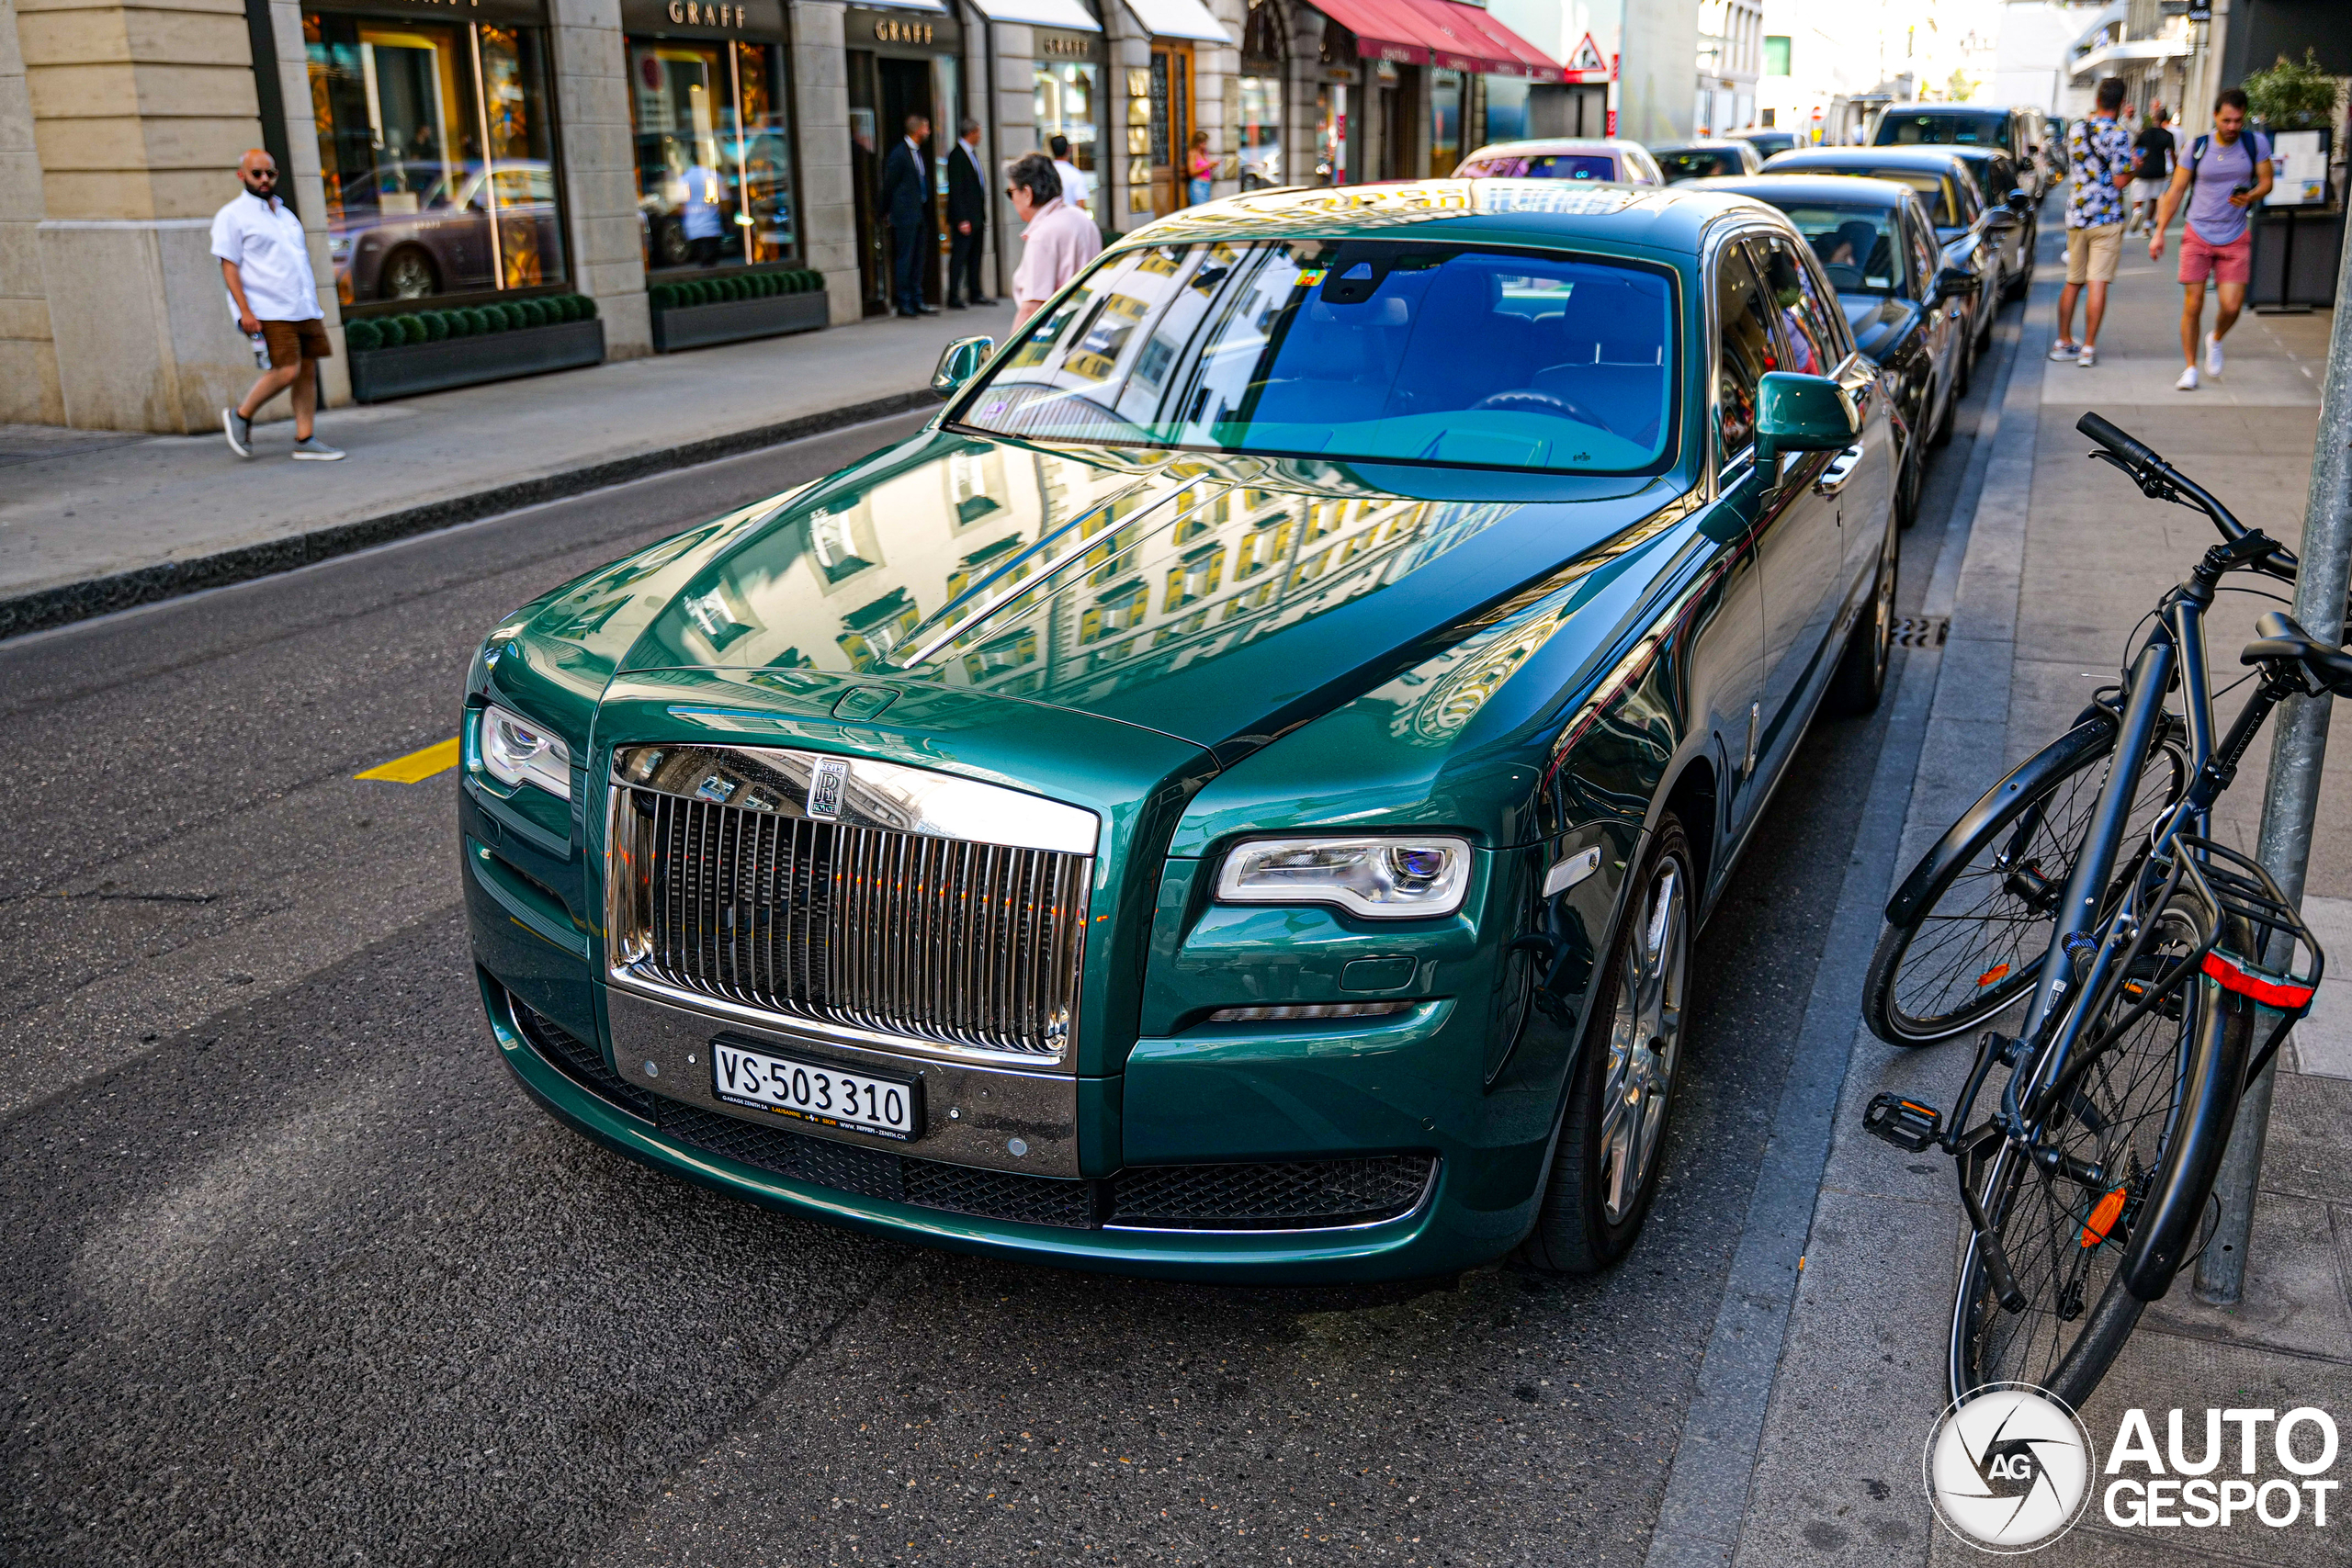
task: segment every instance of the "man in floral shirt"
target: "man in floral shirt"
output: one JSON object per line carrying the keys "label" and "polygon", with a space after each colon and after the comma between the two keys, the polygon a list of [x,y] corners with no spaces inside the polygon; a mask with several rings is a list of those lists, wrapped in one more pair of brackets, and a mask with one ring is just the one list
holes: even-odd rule
{"label": "man in floral shirt", "polygon": [[[2120,78],[2109,77],[2098,84],[2095,116],[2074,125],[2068,138],[2070,185],[2066,220],[2066,280],[2061,293],[2058,338],[2049,355],[2052,360],[2071,359],[2085,368],[2096,364],[2096,340],[2102,321],[2108,288],[2117,273],[2125,213],[2122,197],[2134,176],[2137,156],[2132,139],[2116,118],[2126,92]],[[2077,296],[2087,288],[2086,333],[2079,344],[2072,339],[2073,316]]]}

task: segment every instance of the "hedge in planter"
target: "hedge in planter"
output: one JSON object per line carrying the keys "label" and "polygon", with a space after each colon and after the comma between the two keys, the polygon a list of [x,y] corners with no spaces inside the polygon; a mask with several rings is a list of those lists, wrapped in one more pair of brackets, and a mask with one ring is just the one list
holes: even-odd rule
{"label": "hedge in planter", "polygon": [[728,275],[712,278],[655,283],[649,289],[650,303],[655,310],[689,309],[696,306],[819,291],[823,288],[822,275],[806,268],[785,268]]}
{"label": "hedge in planter", "polygon": [[519,301],[504,301],[481,306],[363,318],[345,323],[346,344],[351,352],[363,353],[457,338],[468,338],[525,328],[594,319],[597,312],[594,300],[577,294]]}

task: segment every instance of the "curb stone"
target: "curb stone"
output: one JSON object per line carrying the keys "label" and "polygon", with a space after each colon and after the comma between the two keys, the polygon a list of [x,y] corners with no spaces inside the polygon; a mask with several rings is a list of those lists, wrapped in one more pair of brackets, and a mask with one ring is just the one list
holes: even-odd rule
{"label": "curb stone", "polygon": [[390,542],[672,470],[684,468],[932,406],[936,398],[927,388],[471,492],[301,534],[0,598],[0,641],[133,607],[284,572]]}

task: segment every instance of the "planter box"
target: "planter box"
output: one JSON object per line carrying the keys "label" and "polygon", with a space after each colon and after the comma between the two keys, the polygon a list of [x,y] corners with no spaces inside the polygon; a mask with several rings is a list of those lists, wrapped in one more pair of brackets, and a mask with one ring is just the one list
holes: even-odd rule
{"label": "planter box", "polygon": [[2256,309],[2333,307],[2346,224],[2346,210],[2338,208],[2312,209],[2264,209],[2256,222],[2247,306]]}
{"label": "planter box", "polygon": [[829,295],[823,290],[655,310],[652,315],[653,343],[658,353],[820,329],[830,321]]}
{"label": "planter box", "polygon": [[525,376],[595,365],[605,359],[604,326],[600,319],[510,330],[470,337],[353,353],[349,355],[353,396],[356,402],[368,403]]}

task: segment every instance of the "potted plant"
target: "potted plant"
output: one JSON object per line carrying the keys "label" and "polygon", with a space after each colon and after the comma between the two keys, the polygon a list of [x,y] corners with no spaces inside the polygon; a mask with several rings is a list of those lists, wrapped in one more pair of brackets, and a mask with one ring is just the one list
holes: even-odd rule
{"label": "potted plant", "polygon": [[569,294],[358,318],[346,322],[345,330],[355,401],[368,402],[599,363],[605,356],[603,326],[592,298]]}
{"label": "potted plant", "polygon": [[657,280],[649,288],[654,345],[659,353],[818,329],[828,324],[830,310],[822,275],[808,268],[775,267],[701,278]]}

